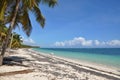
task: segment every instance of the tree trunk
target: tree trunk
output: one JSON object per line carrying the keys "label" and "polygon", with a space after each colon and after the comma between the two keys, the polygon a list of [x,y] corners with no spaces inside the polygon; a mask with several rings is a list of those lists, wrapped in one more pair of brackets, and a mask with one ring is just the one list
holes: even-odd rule
{"label": "tree trunk", "polygon": [[14,26],[16,17],[19,7],[20,0],[16,0],[15,12],[12,14],[14,15],[11,21],[10,26],[8,30],[8,32],[5,42],[2,47],[2,50],[0,56],[0,64],[1,66],[3,62],[3,58],[8,44],[9,38],[10,38],[13,27]]}
{"label": "tree trunk", "polygon": [[2,66],[3,61],[3,57],[4,56],[0,55],[0,62]]}
{"label": "tree trunk", "polygon": [[13,38],[13,34],[12,32],[12,37],[10,41],[10,45],[9,46],[11,47],[9,47],[11,50]]}

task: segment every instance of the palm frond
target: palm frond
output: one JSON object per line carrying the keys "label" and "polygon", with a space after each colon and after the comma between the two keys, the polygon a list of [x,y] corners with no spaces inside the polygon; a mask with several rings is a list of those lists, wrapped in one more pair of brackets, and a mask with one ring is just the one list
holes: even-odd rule
{"label": "palm frond", "polygon": [[0,0],[0,21],[4,21],[4,19],[6,15],[7,12],[8,14],[10,9],[11,11],[11,5],[15,4],[16,0]]}
{"label": "palm frond", "polygon": [[36,4],[36,0],[22,0],[24,7],[26,7],[31,10]]}
{"label": "palm frond", "polygon": [[24,12],[20,19],[20,23],[21,23],[23,27],[22,27],[24,32],[28,35],[26,36],[30,36],[30,35],[32,28],[31,22],[29,16],[28,12],[26,11],[24,11]]}
{"label": "palm frond", "polygon": [[44,4],[46,4],[50,7],[54,7],[57,3],[57,0],[42,0],[43,5]]}
{"label": "palm frond", "polygon": [[0,7],[1,5],[0,10],[0,21],[4,21],[4,14],[6,10],[7,5],[7,1],[6,0],[2,1],[4,0],[0,0]]}
{"label": "palm frond", "polygon": [[35,0],[36,4],[39,5],[41,1],[42,0]]}
{"label": "palm frond", "polygon": [[35,6],[32,11],[33,11],[36,17],[36,22],[37,20],[38,24],[39,22],[43,29],[45,24],[45,19],[42,14],[40,10],[37,6]]}

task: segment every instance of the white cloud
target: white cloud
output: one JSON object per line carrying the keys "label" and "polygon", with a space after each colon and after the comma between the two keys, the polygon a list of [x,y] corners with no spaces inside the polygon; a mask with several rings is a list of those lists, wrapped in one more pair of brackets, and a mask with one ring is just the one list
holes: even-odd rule
{"label": "white cloud", "polygon": [[104,42],[106,41],[92,40],[87,40],[86,38],[82,37],[76,37],[71,40],[67,40],[59,42],[58,41],[54,43],[54,46],[59,47],[120,47],[120,40],[114,40],[108,41]]}
{"label": "white cloud", "polygon": [[29,38],[25,39],[24,37],[23,39],[23,43],[29,45],[34,45],[35,43],[35,41],[33,39]]}
{"label": "white cloud", "polygon": [[86,40],[85,38],[81,37],[75,37],[75,38],[71,40],[67,40],[62,42],[55,42],[54,45],[58,47],[71,46],[81,45],[82,46],[91,46],[92,44],[92,40]]}
{"label": "white cloud", "polygon": [[55,42],[55,44],[53,45],[58,46],[62,46],[66,45],[62,42]]}
{"label": "white cloud", "polygon": [[92,44],[92,40],[86,40],[85,38],[81,37],[77,37],[72,40],[71,41],[72,44],[75,45],[79,45],[77,44],[84,46],[91,46]]}
{"label": "white cloud", "polygon": [[95,45],[100,45],[100,41],[96,40],[94,41],[95,43]]}
{"label": "white cloud", "polygon": [[112,40],[106,43],[109,45],[112,46],[120,46],[120,40]]}

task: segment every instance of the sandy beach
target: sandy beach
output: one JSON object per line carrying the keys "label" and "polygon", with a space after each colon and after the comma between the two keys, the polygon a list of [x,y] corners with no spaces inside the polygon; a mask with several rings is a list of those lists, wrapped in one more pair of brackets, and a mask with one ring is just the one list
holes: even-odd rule
{"label": "sandy beach", "polygon": [[56,56],[52,54],[46,54],[34,51],[30,49],[17,49],[19,50],[15,50],[11,51],[9,55],[6,55],[5,61],[3,66],[0,66],[0,80],[120,80],[120,71],[117,69],[109,67],[99,66],[101,65],[96,65],[88,63],[86,63],[82,62],[61,57]]}

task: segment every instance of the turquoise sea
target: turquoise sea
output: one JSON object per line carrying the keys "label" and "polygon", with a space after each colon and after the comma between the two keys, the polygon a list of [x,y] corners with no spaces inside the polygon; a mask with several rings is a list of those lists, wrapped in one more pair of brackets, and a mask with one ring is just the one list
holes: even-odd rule
{"label": "turquoise sea", "polygon": [[77,60],[81,60],[94,63],[101,64],[108,66],[119,68],[120,68],[120,48],[34,48],[33,50],[41,52],[44,52],[46,54],[54,53],[54,55],[68,58]]}

